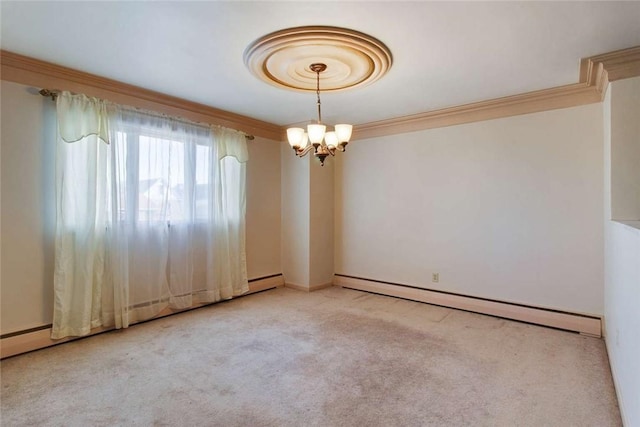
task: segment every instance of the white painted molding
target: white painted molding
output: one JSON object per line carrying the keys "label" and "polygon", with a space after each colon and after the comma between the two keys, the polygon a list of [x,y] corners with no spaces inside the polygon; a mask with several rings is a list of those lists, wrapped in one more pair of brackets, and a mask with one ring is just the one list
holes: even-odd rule
{"label": "white painted molding", "polygon": [[250,279],[249,286],[250,290],[246,295],[247,295],[265,290],[272,289],[276,287],[280,287],[284,286],[284,279],[282,274],[275,275],[256,279]]}
{"label": "white painted molding", "polygon": [[300,284],[286,283],[284,285],[285,287],[301,291],[307,292],[311,292],[326,288],[333,286],[333,282],[329,282],[322,284],[309,286],[299,285]]}
{"label": "white painted molding", "polygon": [[582,83],[563,86],[494,99],[416,114],[360,124],[354,126],[354,140],[371,138],[438,128],[538,112],[571,107],[593,103],[600,102],[602,97],[595,87]]}
{"label": "white painted molding", "polygon": [[[115,329],[114,327],[101,327],[93,329],[88,336],[80,337],[71,337],[55,340],[51,339],[51,327],[46,327],[43,329],[14,335],[0,339],[0,358],[5,358],[32,351],[98,334]],[[249,291],[241,297],[254,293],[283,286],[284,282],[283,276],[280,274],[258,279],[252,279],[249,283]],[[182,310],[163,309],[154,319],[155,319],[216,303],[207,303],[205,304],[196,304],[189,308]]]}
{"label": "white painted molding", "polygon": [[506,302],[497,301],[406,286],[375,281],[339,275],[335,275],[333,284],[338,286],[396,297],[489,315],[577,332],[590,336],[601,337],[601,318],[575,313],[561,312],[544,308],[527,306]]}
{"label": "white painted molding", "polygon": [[279,141],[283,135],[281,126],[256,119],[163,94],[113,80],[6,51],[0,50],[0,67],[2,80],[53,90],[67,90],[101,98],[126,105],[155,111],[169,115],[181,117],[194,121],[229,127],[257,136]]}
{"label": "white painted molding", "polygon": [[[609,82],[632,77],[640,76],[640,46],[611,52],[582,59],[577,83],[437,110],[361,124],[354,126],[354,139],[364,139],[455,125],[594,103],[602,101]],[[259,120],[162,94],[112,80],[9,52],[0,50],[1,75],[3,80],[45,88],[75,91],[125,104],[187,118],[191,120],[208,122],[230,127],[273,140],[286,141],[286,128]]]}
{"label": "white painted molding", "polygon": [[[616,371],[615,364],[611,363],[612,359],[609,350],[609,345],[608,338],[605,334],[604,338],[605,344],[605,348],[607,352],[607,356],[609,361],[609,366],[611,371],[614,387],[618,401],[618,405],[622,421],[623,426],[631,426],[625,411],[625,403],[619,387],[618,372]],[[606,331],[603,324],[603,332]]]}
{"label": "white painted molding", "polygon": [[354,139],[364,139],[456,125],[570,107],[599,102],[603,100],[609,82],[622,79],[640,76],[640,46],[629,48],[581,59],[579,82],[562,86],[462,105],[410,115],[354,125]]}
{"label": "white painted molding", "polygon": [[328,66],[330,72],[321,77],[323,93],[350,89],[371,84],[386,74],[392,65],[392,54],[385,44],[371,36],[351,29],[328,26],[302,26],[272,32],[257,39],[248,46],[243,55],[245,64],[251,73],[261,80],[276,87],[305,92],[316,92],[316,73],[309,68],[312,63],[320,63]]}

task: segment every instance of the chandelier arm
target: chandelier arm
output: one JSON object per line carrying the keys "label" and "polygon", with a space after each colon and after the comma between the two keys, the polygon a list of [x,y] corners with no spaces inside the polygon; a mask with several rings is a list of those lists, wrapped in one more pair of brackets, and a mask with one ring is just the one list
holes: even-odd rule
{"label": "chandelier arm", "polygon": [[296,155],[300,157],[302,157],[304,156],[312,150],[314,149],[314,146],[312,145],[307,145],[304,149],[296,148],[295,149]]}

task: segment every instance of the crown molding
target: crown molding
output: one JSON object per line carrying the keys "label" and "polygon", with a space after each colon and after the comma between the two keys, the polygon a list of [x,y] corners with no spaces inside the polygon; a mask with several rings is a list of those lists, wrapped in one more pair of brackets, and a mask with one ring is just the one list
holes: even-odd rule
{"label": "crown molding", "polygon": [[354,126],[354,139],[364,139],[423,130],[463,124],[543,111],[599,102],[602,98],[595,89],[579,83],[570,85],[484,101],[411,115],[362,124]]}
{"label": "crown molding", "polygon": [[578,83],[458,106],[362,124],[354,126],[354,139],[364,139],[468,123],[575,106],[599,102],[603,100],[609,82],[632,77],[640,76],[640,46],[581,59],[580,78]]}
{"label": "crown molding", "polygon": [[[640,46],[636,46],[631,48],[620,50],[583,59],[581,62],[580,77],[580,81],[599,88],[606,89],[606,83],[618,80],[640,76]],[[602,90],[603,94],[606,90]]]}
{"label": "crown molding", "polygon": [[[604,97],[609,82],[622,79],[640,76],[640,46],[629,48],[581,59],[578,83],[416,114],[361,124],[354,126],[354,139],[364,139],[456,125],[601,102]],[[286,126],[281,126],[152,91],[6,51],[0,50],[1,76],[3,80],[44,88],[79,92],[135,107],[148,109],[201,122],[205,122],[228,127],[271,140],[286,141]]]}
{"label": "crown molding", "polygon": [[249,134],[274,140],[281,140],[282,134],[281,126],[182,99],[113,80],[6,51],[0,49],[0,70],[2,80],[42,88],[61,90],[82,93],[130,106],[157,111],[165,114],[182,117],[194,121],[218,125],[235,129]]}

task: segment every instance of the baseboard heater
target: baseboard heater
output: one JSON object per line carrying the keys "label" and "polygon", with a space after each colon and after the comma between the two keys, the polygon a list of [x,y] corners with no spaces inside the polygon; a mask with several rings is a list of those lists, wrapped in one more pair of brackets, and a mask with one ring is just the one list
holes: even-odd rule
{"label": "baseboard heater", "polygon": [[399,284],[338,274],[335,274],[333,283],[337,286],[427,303],[452,308],[545,326],[576,332],[590,336],[601,337],[602,333],[602,322],[600,317],[588,315],[501,301],[416,287],[409,285]]}
{"label": "baseboard heater", "polygon": [[[2,359],[20,354],[87,337],[115,329],[114,327],[101,327],[93,329],[90,334],[82,337],[70,337],[57,340],[51,339],[51,325],[45,325],[38,327],[7,334],[2,336],[0,340],[0,358]],[[249,291],[244,296],[274,288],[284,286],[284,279],[281,273],[268,276],[249,280]],[[217,303],[207,303],[205,304],[197,304],[189,308],[181,310],[164,309],[157,316],[139,323],[202,307]]]}

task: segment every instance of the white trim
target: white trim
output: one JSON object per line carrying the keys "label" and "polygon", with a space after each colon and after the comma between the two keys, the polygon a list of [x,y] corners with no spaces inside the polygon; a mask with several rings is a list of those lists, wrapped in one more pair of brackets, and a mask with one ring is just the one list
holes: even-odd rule
{"label": "white trim", "polygon": [[[463,105],[367,123],[354,125],[354,139],[364,139],[455,125],[594,103],[601,102],[610,81],[640,76],[640,45],[629,48],[585,58],[580,61],[579,79],[577,83]],[[209,122],[277,141],[286,141],[286,126],[281,126],[151,91],[109,79],[6,51],[0,49],[0,60],[2,80],[39,87],[79,92],[124,104],[187,118],[194,121]]]}
{"label": "white trim", "polygon": [[253,293],[258,292],[265,290],[284,286],[284,279],[282,274],[273,276],[259,279],[255,279],[249,282],[249,286],[250,290],[246,295]]}
{"label": "white trim", "polygon": [[399,285],[336,275],[333,283],[337,286],[370,292],[433,304],[453,308],[546,326],[573,331],[592,336],[601,337],[601,318],[574,313],[560,312],[544,308],[524,306],[511,303],[489,300],[468,296],[441,292],[425,289],[421,289]]}
{"label": "white trim", "polygon": [[291,283],[285,283],[284,285],[285,287],[301,291],[307,292],[311,292],[326,288],[333,286],[334,282],[330,282],[322,284],[308,286]]}
{"label": "white trim", "polygon": [[[0,358],[5,358],[63,343],[86,337],[71,337],[55,340],[51,339],[51,327],[39,330],[11,336],[0,340]],[[284,285],[284,280],[282,275],[255,280],[249,283],[249,291],[241,296],[243,296],[282,286]],[[195,304],[191,307],[183,310],[178,310],[166,309],[160,312],[154,319],[159,318],[211,304],[210,302],[205,304]],[[88,336],[116,329],[113,327],[100,327],[92,329]]]}
{"label": "white trim", "polygon": [[[609,347],[608,338],[605,333],[604,338],[607,355],[612,378],[617,399],[618,406],[622,421],[623,426],[631,426],[630,422],[625,414],[624,406],[624,402],[622,399],[622,394],[619,388],[617,379],[619,377],[615,368],[615,364],[612,361],[611,355],[609,351]],[[605,331],[604,326],[602,331]]]}

